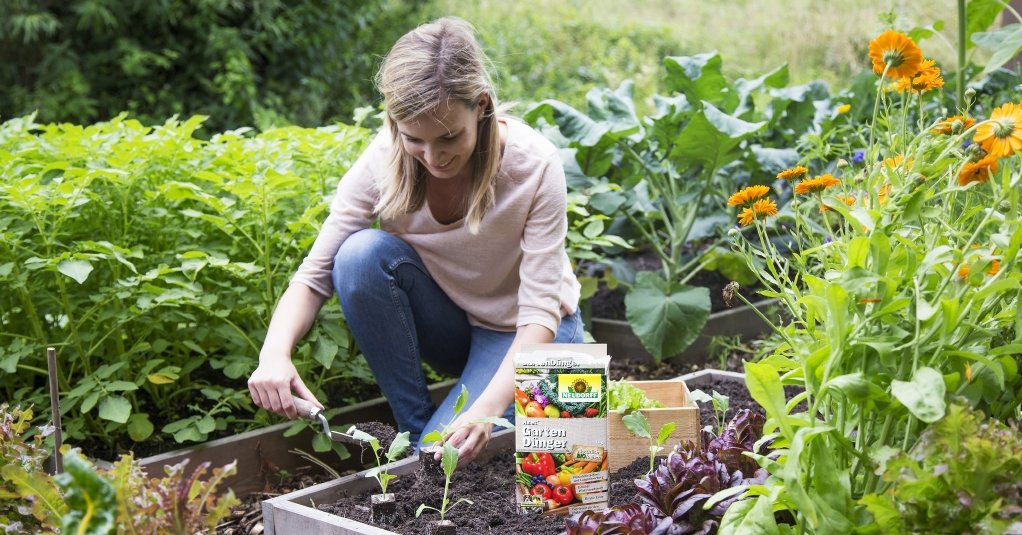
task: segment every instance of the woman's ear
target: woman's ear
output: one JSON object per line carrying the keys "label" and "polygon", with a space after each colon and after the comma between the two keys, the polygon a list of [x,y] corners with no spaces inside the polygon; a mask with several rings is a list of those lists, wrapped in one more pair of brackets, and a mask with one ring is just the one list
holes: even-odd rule
{"label": "woman's ear", "polygon": [[482,121],[486,117],[487,111],[490,105],[490,99],[489,94],[484,92],[479,97],[477,100],[477,105],[476,109],[477,115],[477,121]]}

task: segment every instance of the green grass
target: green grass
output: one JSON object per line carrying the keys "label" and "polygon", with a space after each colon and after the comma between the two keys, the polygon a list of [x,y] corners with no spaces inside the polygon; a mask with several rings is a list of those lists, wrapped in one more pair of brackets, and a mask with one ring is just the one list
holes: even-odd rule
{"label": "green grass", "polygon": [[787,62],[794,84],[824,79],[835,91],[847,86],[853,75],[868,67],[867,43],[886,27],[880,15],[894,12],[898,30],[944,22],[942,34],[919,43],[927,57],[933,57],[948,70],[954,70],[955,0],[909,1],[875,0],[733,0],[714,2],[687,0],[648,0],[627,3],[617,0],[522,0],[510,3],[487,0],[469,3],[462,0],[434,0],[424,12],[427,17],[458,15],[475,24],[495,65],[502,74],[498,83],[502,96],[528,102],[554,98],[582,106],[586,89],[595,86],[616,86],[625,77],[636,80],[637,102],[648,101],[648,96],[657,91],[663,71],[661,60],[664,55],[689,55],[714,50],[721,54],[728,77],[755,77]]}

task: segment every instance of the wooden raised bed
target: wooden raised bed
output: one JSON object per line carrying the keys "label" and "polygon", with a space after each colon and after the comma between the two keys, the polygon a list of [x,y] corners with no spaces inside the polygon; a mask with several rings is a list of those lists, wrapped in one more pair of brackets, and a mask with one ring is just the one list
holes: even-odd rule
{"label": "wooden raised bed", "polygon": [[[713,337],[742,335],[752,337],[769,332],[770,326],[766,323],[747,305],[711,314],[697,339],[687,348],[678,355],[668,358],[672,359],[677,358],[702,363],[706,362],[708,349]],[[593,318],[591,324],[591,334],[596,341],[607,344],[609,354],[614,358],[640,360],[654,362],[653,358],[632,331],[631,327],[626,321],[597,318]],[[777,302],[773,299],[752,303],[758,310],[766,315],[769,307]]]}
{"label": "wooden raised bed", "polygon": [[[287,422],[207,442],[190,447],[140,459],[141,468],[150,476],[162,475],[164,465],[173,465],[189,458],[191,467],[208,460],[214,467],[225,465],[237,459],[237,473],[226,479],[223,486],[232,489],[239,498],[264,489],[267,481],[271,480],[281,470],[293,471],[298,467],[311,465],[310,461],[288,450],[299,449],[308,453],[339,471],[351,469],[359,470],[363,468],[357,453],[343,462],[331,451],[323,453],[314,452],[312,448],[314,429],[308,428],[293,436],[285,437],[282,433],[292,425]],[[393,413],[385,398],[380,397],[344,408],[332,418],[332,423],[336,425],[373,421],[383,422],[394,425]],[[430,386],[433,401],[440,403],[457,381],[453,379]]]}
{"label": "wooden raised bed", "polygon": [[[364,472],[360,472],[271,499],[262,502],[264,533],[268,535],[288,535],[292,534],[311,535],[394,535],[394,532],[321,511],[315,508],[316,504],[335,503],[343,493],[353,494],[379,487],[375,479],[365,477]],[[487,445],[486,450],[477,457],[477,461],[484,461],[496,455],[510,455],[515,446],[515,436],[513,428],[494,433]],[[419,465],[418,457],[414,456],[390,464],[389,472],[394,475],[414,477]],[[511,492],[511,479],[509,479],[508,489],[509,497]]]}
{"label": "wooden raised bed", "polygon": [[[668,443],[689,440],[698,443],[700,431],[699,409],[690,397],[689,390],[683,380],[678,378],[670,380],[646,381],[630,381],[631,384],[644,391],[647,397],[663,404],[663,408],[646,409],[639,411],[646,416],[654,438],[663,424],[673,422],[677,425]],[[610,411],[608,418],[608,432],[610,444],[608,464],[611,473],[618,469],[628,465],[636,459],[649,456],[649,439],[634,436],[624,425],[620,411]],[[666,448],[657,456],[663,456],[671,452]]]}

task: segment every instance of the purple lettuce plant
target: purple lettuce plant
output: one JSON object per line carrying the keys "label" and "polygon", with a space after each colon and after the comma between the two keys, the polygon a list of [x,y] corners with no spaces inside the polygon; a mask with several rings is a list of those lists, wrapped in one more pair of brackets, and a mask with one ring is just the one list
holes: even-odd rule
{"label": "purple lettuce plant", "polygon": [[755,461],[743,453],[747,452],[764,453],[753,449],[762,432],[763,416],[743,409],[730,421],[721,435],[715,438],[705,436],[706,449],[700,450],[691,443],[680,444],[660,465],[654,472],[635,481],[640,503],[657,508],[664,517],[671,519],[671,525],[663,532],[670,535],[715,533],[726,510],[742,496],[740,492],[719,500],[708,509],[703,509],[709,499],[717,493],[737,486],[763,483],[768,475]]}
{"label": "purple lettuce plant", "polygon": [[566,535],[666,535],[673,523],[672,519],[663,516],[657,508],[646,504],[631,503],[600,511],[585,511],[576,519],[570,517],[566,520],[567,526]]}

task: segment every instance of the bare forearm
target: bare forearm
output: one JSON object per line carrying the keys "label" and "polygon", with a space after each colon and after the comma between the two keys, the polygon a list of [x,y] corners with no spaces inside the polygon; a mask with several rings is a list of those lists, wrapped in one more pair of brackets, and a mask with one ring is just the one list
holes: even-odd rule
{"label": "bare forearm", "polygon": [[495,375],[477,400],[480,409],[495,416],[503,414],[514,398],[514,358],[523,344],[536,343],[551,343],[554,339],[554,333],[542,326],[531,324],[519,328],[513,342]]}
{"label": "bare forearm", "polygon": [[267,358],[278,358],[282,354],[289,355],[292,350],[311,327],[326,299],[302,284],[292,284],[282,295],[274,311],[260,355],[260,359]]}

